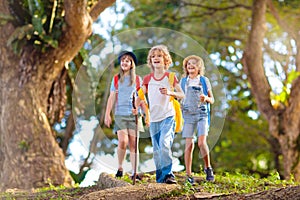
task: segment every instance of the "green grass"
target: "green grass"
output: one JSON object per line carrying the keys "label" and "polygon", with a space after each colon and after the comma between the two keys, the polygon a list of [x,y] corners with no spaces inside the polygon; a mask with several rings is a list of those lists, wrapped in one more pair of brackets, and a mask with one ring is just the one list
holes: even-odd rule
{"label": "green grass", "polygon": [[[295,182],[293,177],[289,180],[280,180],[279,174],[277,172],[272,174],[266,178],[258,178],[253,176],[237,173],[231,174],[226,172],[221,174],[216,174],[214,182],[209,182],[205,181],[205,174],[194,174],[194,177],[200,177],[201,181],[194,186],[187,182],[183,182],[181,191],[175,191],[170,194],[165,195],[162,197],[169,197],[185,195],[185,196],[193,194],[197,192],[202,192],[216,194],[222,194],[226,195],[235,194],[244,194],[255,193],[267,190],[289,186],[293,186],[300,185],[300,182]],[[184,173],[178,175],[180,176],[184,176]]]}
{"label": "green grass", "polygon": [[292,178],[290,181],[280,180],[278,175],[279,174],[275,173],[271,175],[267,178],[263,178],[263,179],[252,177],[254,176],[239,174],[240,173],[233,174],[225,173],[221,175],[217,175],[214,183],[208,182],[203,182],[201,185],[206,192],[215,193],[222,193],[226,194],[231,193],[236,193],[240,194],[249,193],[253,193],[274,188],[283,187],[289,185],[297,185]]}
{"label": "green grass", "polygon": [[[205,181],[205,177],[203,173],[201,174],[194,174],[194,177],[198,179],[198,180],[195,186],[185,182],[185,178],[184,171],[180,173],[176,173],[176,178],[179,184],[182,186],[180,190],[175,191],[170,194],[166,194],[161,197],[180,196],[185,195],[183,196],[191,195],[197,192],[202,192],[218,194],[243,194],[254,193],[271,189],[289,186],[293,186],[300,185],[300,182],[295,182],[293,176],[289,181],[284,180],[280,180],[278,173],[269,174],[271,175],[266,178],[257,178],[253,176],[236,173],[232,174],[225,172],[221,174],[216,174],[214,182],[209,182]],[[98,190],[97,186],[93,186],[82,188],[77,185],[72,188],[59,187],[55,187],[50,184],[49,187],[36,189],[34,192],[26,192],[22,191],[18,192],[10,192],[0,193],[0,199],[8,199],[10,200],[22,198],[27,199],[77,199],[82,195]],[[144,174],[142,181],[136,183],[136,185],[143,184],[151,183],[155,183],[155,175],[151,174]],[[132,183],[131,179],[128,175],[124,175],[122,180]]]}
{"label": "green grass", "polygon": [[[163,197],[178,196],[185,195],[189,195],[193,194],[197,192],[202,192],[218,194],[228,194],[226,195],[235,194],[246,194],[259,192],[271,189],[289,186],[293,186],[300,185],[300,183],[295,182],[293,177],[289,180],[280,180],[280,175],[276,172],[271,174],[266,178],[259,178],[249,175],[238,173],[231,173],[225,172],[221,174],[215,174],[215,182],[209,182],[205,181],[205,175],[202,173],[199,174],[197,173],[194,174],[195,179],[197,177],[200,181],[197,182],[195,186],[194,186],[187,182],[185,182],[185,172],[181,172],[176,174],[178,182],[182,186],[181,190],[174,191],[170,194],[163,195]],[[151,174],[145,174],[145,178],[138,184],[142,184],[151,182],[155,182],[155,175]],[[122,179],[127,182],[132,183],[132,182],[128,176],[124,176]]]}

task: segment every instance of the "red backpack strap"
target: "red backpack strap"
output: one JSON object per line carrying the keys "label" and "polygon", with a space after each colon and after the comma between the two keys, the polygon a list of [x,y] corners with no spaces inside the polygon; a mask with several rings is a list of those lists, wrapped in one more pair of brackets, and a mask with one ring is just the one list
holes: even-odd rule
{"label": "red backpack strap", "polygon": [[137,92],[140,88],[140,78],[137,74],[136,76],[136,90]]}
{"label": "red backpack strap", "polygon": [[[117,91],[118,89],[118,85],[119,75],[118,74],[114,76],[114,86]],[[139,76],[136,75],[136,90],[138,91],[140,87],[140,80]]]}
{"label": "red backpack strap", "polygon": [[114,83],[115,91],[116,93],[115,106],[117,105],[118,95],[118,86],[119,74],[116,74],[114,77],[114,81],[113,79]]}
{"label": "red backpack strap", "polygon": [[119,75],[118,74],[114,76],[114,86],[117,91],[118,89],[118,85]]}

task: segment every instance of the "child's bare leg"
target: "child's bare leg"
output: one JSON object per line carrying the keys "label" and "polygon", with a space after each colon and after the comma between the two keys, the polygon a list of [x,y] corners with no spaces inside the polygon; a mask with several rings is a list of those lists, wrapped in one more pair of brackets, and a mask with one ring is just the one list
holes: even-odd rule
{"label": "child's bare leg", "polygon": [[[135,151],[137,147],[139,146],[135,147],[136,143],[136,140],[137,138],[135,134],[135,130],[129,130],[129,145],[130,155],[130,159],[132,167],[133,170],[135,166]],[[137,156],[137,160],[136,164],[138,165],[138,156]],[[138,149],[137,148],[137,154],[138,154]]]}
{"label": "child's bare leg", "polygon": [[204,164],[205,169],[209,167],[211,167],[210,162],[209,154],[209,150],[206,140],[206,135],[200,135],[198,138],[198,146],[200,150],[201,155],[203,156]]}
{"label": "child's bare leg", "polygon": [[192,164],[193,152],[194,146],[194,142],[193,138],[186,138],[185,153],[184,160],[185,158],[186,174],[189,176],[191,176],[192,170],[191,171]]}
{"label": "child's bare leg", "polygon": [[118,136],[118,147],[117,151],[118,157],[118,170],[123,171],[123,167],[122,167],[124,159],[125,159],[126,149],[128,142],[128,135],[127,130],[120,130],[117,132]]}

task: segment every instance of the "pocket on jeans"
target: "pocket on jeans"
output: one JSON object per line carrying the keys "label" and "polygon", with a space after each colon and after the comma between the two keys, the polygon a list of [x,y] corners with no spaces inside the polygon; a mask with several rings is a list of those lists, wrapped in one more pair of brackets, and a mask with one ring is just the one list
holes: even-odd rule
{"label": "pocket on jeans", "polygon": [[203,116],[208,114],[207,109],[205,106],[201,106],[199,110],[200,110],[200,115],[202,115]]}

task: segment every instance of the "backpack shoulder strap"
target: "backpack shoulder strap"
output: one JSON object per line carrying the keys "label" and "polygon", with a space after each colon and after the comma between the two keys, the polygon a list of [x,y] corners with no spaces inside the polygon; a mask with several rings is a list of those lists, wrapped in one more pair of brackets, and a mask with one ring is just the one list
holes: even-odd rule
{"label": "backpack shoulder strap", "polygon": [[[205,77],[204,76],[200,76],[200,81],[203,86],[203,91],[205,95],[208,95],[208,90],[207,85],[205,79]],[[208,123],[210,126],[210,105],[211,104],[207,103],[208,115]]]}
{"label": "backpack shoulder strap", "polygon": [[118,84],[119,76],[117,73],[114,77],[114,86],[117,91],[118,89]]}
{"label": "backpack shoulder strap", "polygon": [[137,74],[136,76],[136,90],[137,92],[140,88],[140,78]]}
{"label": "backpack shoulder strap", "polygon": [[[174,91],[174,85],[173,87],[174,83],[174,80],[175,72],[170,72],[168,75],[169,82],[171,91]],[[171,102],[174,98],[172,95],[170,98],[170,100]]]}
{"label": "backpack shoulder strap", "polygon": [[185,89],[187,78],[185,77],[184,76],[181,80],[181,87],[184,93],[185,93]]}
{"label": "backpack shoulder strap", "polygon": [[175,73],[174,72],[170,72],[169,75],[169,82],[171,90],[174,91],[174,87],[173,84],[174,86],[174,81]]}
{"label": "backpack shoulder strap", "polygon": [[208,95],[208,90],[206,82],[204,77],[202,76],[200,76],[200,81],[203,86],[203,91],[205,95]]}
{"label": "backpack shoulder strap", "polygon": [[[118,89],[118,85],[119,75],[118,74],[114,76],[114,86],[117,91]],[[139,76],[136,75],[136,88],[137,92],[140,87],[140,81]]]}

